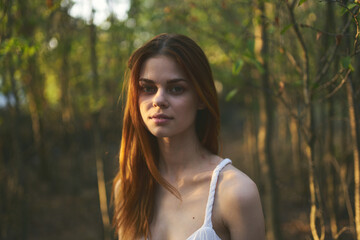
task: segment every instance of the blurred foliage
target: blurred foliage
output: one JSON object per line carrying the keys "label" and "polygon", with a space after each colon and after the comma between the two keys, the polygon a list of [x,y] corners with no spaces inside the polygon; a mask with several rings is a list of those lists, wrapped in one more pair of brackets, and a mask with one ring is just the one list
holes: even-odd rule
{"label": "blurred foliage", "polygon": [[[280,201],[285,207],[279,212],[283,234],[286,239],[309,239],[308,215],[307,164],[301,143],[307,136],[303,131],[306,115],[303,110],[307,108],[303,95],[304,52],[294,29],[298,25],[306,45],[310,69],[310,92],[316,111],[316,125],[317,147],[315,168],[322,196],[334,199],[336,203],[336,218],[339,227],[350,227],[341,186],[344,175],[352,198],[353,179],[346,100],[342,85],[350,75],[353,84],[355,106],[360,110],[359,6],[359,1],[312,1],[302,0],[294,2],[295,24],[291,19],[288,7],[293,1],[261,0],[178,1],[156,0],[131,0],[126,19],[119,20],[113,12],[108,17],[106,22],[96,27],[96,64],[99,82],[96,82],[91,62],[90,39],[91,22],[71,16],[69,12],[74,3],[68,0],[29,1],[25,0],[0,0],[0,206],[0,239],[90,239],[99,239],[102,233],[100,219],[84,221],[87,217],[85,209],[76,217],[79,231],[84,231],[81,224],[87,223],[93,227],[92,237],[75,235],[76,229],[71,228],[73,235],[67,235],[58,221],[51,222],[55,233],[43,233],[36,218],[46,216],[39,204],[46,204],[50,198],[57,207],[52,207],[53,214],[60,214],[67,207],[61,204],[62,199],[68,199],[71,206],[80,206],[76,199],[80,199],[92,206],[97,206],[97,196],[92,192],[96,187],[95,162],[91,160],[95,150],[92,135],[93,126],[99,126],[101,134],[100,150],[105,160],[105,173],[109,194],[116,167],[116,158],[121,132],[121,92],[128,58],[133,51],[155,35],[165,32],[185,34],[194,39],[205,51],[212,67],[221,104],[222,111],[224,152],[234,160],[234,164],[252,177],[263,191],[263,179],[258,162],[257,137],[261,113],[260,96],[263,91],[269,92],[276,103],[273,145],[278,186],[281,191]],[[322,168],[330,163],[325,156],[333,151],[340,170],[332,169],[334,176],[333,183],[339,196],[329,196],[325,189],[327,175]],[[295,116],[298,125],[300,140],[299,149],[292,149],[291,120]],[[261,54],[264,33],[259,30],[261,23],[265,26],[269,49],[266,56]],[[260,78],[269,73],[270,87],[265,90]],[[334,132],[334,149],[330,149],[328,142],[330,127]],[[299,169],[292,170],[296,153],[300,156]],[[343,239],[353,239],[351,231],[345,231]],[[331,100],[335,109],[332,117],[328,111]],[[94,218],[101,216],[97,208],[90,214]],[[331,234],[326,219],[328,239],[335,239]],[[265,3],[265,12],[259,9],[259,3]],[[323,210],[327,218],[329,213],[327,206]],[[346,75],[346,69],[351,69],[351,74]],[[268,63],[268,72],[263,66]],[[327,204],[323,197],[321,204]]]}

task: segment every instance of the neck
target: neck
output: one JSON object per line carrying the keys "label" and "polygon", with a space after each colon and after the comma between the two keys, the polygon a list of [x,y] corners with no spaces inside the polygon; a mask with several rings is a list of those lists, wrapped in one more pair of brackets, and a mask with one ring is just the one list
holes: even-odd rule
{"label": "neck", "polygon": [[159,138],[158,141],[160,153],[160,170],[163,175],[177,178],[182,175],[182,173],[188,169],[192,169],[202,161],[200,160],[204,160],[207,152],[201,145],[195,133],[191,136],[179,136],[171,138]]}

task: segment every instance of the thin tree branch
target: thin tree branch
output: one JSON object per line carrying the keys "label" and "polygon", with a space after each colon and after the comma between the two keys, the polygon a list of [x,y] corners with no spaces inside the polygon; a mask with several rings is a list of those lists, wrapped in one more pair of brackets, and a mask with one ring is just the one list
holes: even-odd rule
{"label": "thin tree branch", "polygon": [[325,96],[325,99],[327,99],[333,96],[344,84],[347,80],[350,73],[351,73],[351,69],[348,69],[348,70],[345,76],[341,82],[332,92]]}
{"label": "thin tree branch", "polygon": [[[314,83],[315,83],[314,86],[319,82],[328,71],[328,70],[335,58],[335,55],[339,47],[339,45],[338,43],[334,43],[336,44],[329,50],[330,52],[330,56],[328,60],[324,65],[319,73],[315,78]],[[349,19],[345,25],[340,35],[338,36],[344,36],[345,33],[349,27],[351,22],[351,19]]]}
{"label": "thin tree branch", "polygon": [[327,88],[332,85],[332,84],[336,82],[336,80],[340,77],[344,70],[343,68],[342,70],[339,71],[341,72],[336,73],[335,76],[333,76],[331,80],[327,82],[326,82],[322,85],[321,85],[316,89],[319,91]]}

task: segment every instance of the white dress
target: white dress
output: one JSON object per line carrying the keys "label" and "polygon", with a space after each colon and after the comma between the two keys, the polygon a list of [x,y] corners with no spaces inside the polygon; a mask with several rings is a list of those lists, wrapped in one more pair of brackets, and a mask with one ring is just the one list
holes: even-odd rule
{"label": "white dress", "polygon": [[212,213],[213,207],[216,188],[218,179],[220,172],[226,165],[231,163],[231,160],[226,158],[220,162],[214,170],[212,176],[210,186],[208,199],[206,207],[205,217],[203,225],[189,237],[185,240],[221,240],[219,236],[218,236],[213,228],[212,221]]}
{"label": "white dress", "polygon": [[187,240],[221,240],[214,230],[212,224],[212,211],[214,202],[214,198],[217,184],[218,178],[220,172],[227,164],[231,163],[231,159],[224,159],[223,161],[219,163],[217,167],[214,170],[212,176],[207,204],[206,207],[205,217],[203,225],[189,237],[188,236]]}

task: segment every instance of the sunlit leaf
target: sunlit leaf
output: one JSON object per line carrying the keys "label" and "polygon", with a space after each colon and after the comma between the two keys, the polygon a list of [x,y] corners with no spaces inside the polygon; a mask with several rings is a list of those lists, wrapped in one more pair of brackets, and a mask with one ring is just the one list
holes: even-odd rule
{"label": "sunlit leaf", "polygon": [[255,66],[262,75],[265,71],[265,70],[260,62],[256,60],[254,63]]}
{"label": "sunlit leaf", "polygon": [[44,90],[45,96],[49,104],[54,105],[56,105],[59,101],[61,96],[60,87],[58,84],[58,82],[56,80],[56,76],[52,74],[49,74],[45,82],[45,88]]}
{"label": "sunlit leaf", "polygon": [[293,26],[293,24],[289,24],[287,25],[281,30],[280,34],[282,35],[289,29]]}
{"label": "sunlit leaf", "polygon": [[21,38],[15,37],[13,37],[2,42],[0,46],[0,55],[5,55],[8,53],[18,53],[27,49],[28,47],[29,49],[29,45],[27,41]]}
{"label": "sunlit leaf", "polygon": [[351,63],[351,59],[352,60],[350,56],[346,56],[348,57],[345,57],[341,59],[341,63],[342,67],[346,68],[347,69],[351,69],[349,70],[353,71],[355,70]]}
{"label": "sunlit leaf", "polygon": [[243,55],[244,61],[256,67],[261,74],[263,74],[265,70],[264,69],[262,66],[262,64],[256,59],[255,55],[251,55],[247,54],[245,55]]}
{"label": "sunlit leaf", "polygon": [[237,94],[238,90],[239,89],[234,89],[232,90],[228,93],[226,97],[226,101],[229,101]]}
{"label": "sunlit leaf", "polygon": [[340,13],[341,17],[342,16],[350,10],[351,10],[355,7],[360,5],[359,3],[351,3],[346,6],[348,7],[342,7]]}
{"label": "sunlit leaf", "polygon": [[292,85],[295,87],[301,87],[303,84],[304,83],[300,80],[294,80],[296,81],[292,82]]}
{"label": "sunlit leaf", "polygon": [[245,62],[243,61],[245,60],[240,59],[235,63],[233,64],[232,73],[234,75],[238,75],[241,71],[243,67]]}
{"label": "sunlit leaf", "polygon": [[308,0],[300,0],[298,6],[300,6]]}
{"label": "sunlit leaf", "polygon": [[360,4],[354,3],[352,3],[350,4],[346,7],[350,10],[359,5]]}
{"label": "sunlit leaf", "polygon": [[252,38],[251,40],[247,41],[247,49],[252,53],[254,53],[255,46],[255,42]]}
{"label": "sunlit leaf", "polygon": [[341,59],[341,63],[342,67],[347,68],[352,68],[350,67],[351,65],[351,58],[352,57],[348,56],[346,57],[345,57]]}
{"label": "sunlit leaf", "polygon": [[349,64],[349,68],[351,71],[355,71],[354,66],[353,68],[352,64]]}

